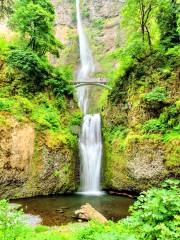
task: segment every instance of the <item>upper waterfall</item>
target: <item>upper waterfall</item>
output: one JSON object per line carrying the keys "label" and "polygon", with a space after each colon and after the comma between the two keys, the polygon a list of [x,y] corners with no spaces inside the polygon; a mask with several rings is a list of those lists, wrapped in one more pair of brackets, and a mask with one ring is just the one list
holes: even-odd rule
{"label": "upper waterfall", "polygon": [[[91,74],[95,71],[95,67],[91,50],[89,46],[87,38],[83,27],[80,9],[80,0],[76,0],[77,18],[77,28],[79,37],[79,41],[80,61],[80,66],[78,72],[77,77],[79,81],[88,81]],[[88,113],[89,101],[88,94],[89,96],[89,87],[85,86],[83,87],[82,87],[77,90],[77,94],[79,105],[82,111],[86,114]]]}
{"label": "upper waterfall", "polygon": [[86,35],[83,28],[81,15],[80,8],[80,0],[78,0],[76,1],[77,15],[77,26],[79,37],[80,55],[80,60],[81,64],[80,68],[78,72],[78,79],[87,81],[89,77],[95,70],[95,66],[91,50],[88,43]]}

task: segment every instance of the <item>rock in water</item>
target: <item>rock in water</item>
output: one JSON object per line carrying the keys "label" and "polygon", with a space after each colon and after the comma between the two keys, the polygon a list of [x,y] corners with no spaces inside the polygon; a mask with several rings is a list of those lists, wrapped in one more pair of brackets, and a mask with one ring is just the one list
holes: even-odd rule
{"label": "rock in water", "polygon": [[10,203],[9,205],[11,210],[19,210],[23,207],[22,206],[21,204],[14,203]]}
{"label": "rock in water", "polygon": [[107,221],[107,219],[100,213],[94,208],[89,204],[87,202],[85,205],[81,206],[81,208],[80,209],[75,211],[75,214],[78,219],[87,220],[95,220],[101,223],[105,224]]}

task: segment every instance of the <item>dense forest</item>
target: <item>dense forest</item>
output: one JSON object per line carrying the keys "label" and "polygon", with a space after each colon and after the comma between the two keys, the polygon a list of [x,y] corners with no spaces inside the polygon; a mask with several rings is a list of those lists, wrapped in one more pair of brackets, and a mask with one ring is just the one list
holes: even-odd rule
{"label": "dense forest", "polygon": [[[96,71],[92,72],[92,79],[107,79],[107,84],[97,97],[96,89],[93,94],[102,119],[103,161],[101,173],[101,186],[104,191],[135,196],[127,217],[116,221],[108,221],[104,224],[94,221],[72,223],[62,226],[51,227],[43,225],[31,226],[22,221],[23,210],[12,209],[11,199],[30,198],[36,196],[73,193],[79,189],[81,179],[79,154],[78,145],[82,138],[80,134],[83,117],[82,111],[78,106],[77,91],[73,82],[76,78],[77,71],[82,53],[78,46],[78,41],[76,9],[77,1],[73,0],[62,1],[40,0],[0,0],[0,162],[0,240],[24,240],[28,239],[37,240],[107,240],[175,240],[180,238],[179,225],[180,221],[179,212],[180,208],[179,191],[180,141],[180,100],[179,96],[180,82],[179,62],[180,58],[179,36],[180,32],[180,0],[145,0],[107,1],[93,0],[89,1],[81,0],[80,4],[85,31],[96,63]],[[111,9],[105,4],[112,4]],[[59,25],[58,21],[65,21]]]}

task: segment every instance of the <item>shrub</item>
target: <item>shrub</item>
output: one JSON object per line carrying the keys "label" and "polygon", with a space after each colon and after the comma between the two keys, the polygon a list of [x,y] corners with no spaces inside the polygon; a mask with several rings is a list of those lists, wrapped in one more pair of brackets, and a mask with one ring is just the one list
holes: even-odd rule
{"label": "shrub", "polygon": [[162,134],[165,130],[165,125],[161,123],[162,122],[158,119],[151,119],[146,122],[145,123],[143,126],[143,132],[146,133],[155,133],[162,132]]}
{"label": "shrub", "polygon": [[30,240],[28,239],[35,240],[64,240],[64,239],[58,232],[54,231],[48,231],[47,232],[48,228],[44,226],[39,226],[34,229],[32,227],[28,226],[22,222],[21,223],[21,218],[23,213],[22,211],[12,210],[12,209],[9,204],[6,200],[1,200],[0,203],[0,239],[3,240]]}
{"label": "shrub", "polygon": [[21,80],[24,81],[29,82],[29,86],[31,83],[31,85],[35,84],[34,89],[35,87],[36,91],[42,86],[43,80],[47,77],[50,72],[52,68],[47,61],[48,60],[44,57],[40,57],[30,49],[22,49],[21,48],[12,50],[11,51],[7,59],[7,63],[14,69],[18,70],[25,74],[25,77]]}
{"label": "shrub", "polygon": [[158,119],[151,119],[145,122],[143,126],[143,132],[148,133],[156,133],[158,132],[165,133],[168,131],[178,132],[179,130],[179,111],[177,106],[176,105],[172,105],[172,106],[164,108]]}
{"label": "shrub", "polygon": [[4,111],[11,112],[11,110],[14,104],[14,101],[11,99],[4,98],[0,98],[0,111]]}
{"label": "shrub", "polygon": [[69,84],[69,80],[73,79],[72,78],[72,69],[66,66],[62,67],[54,68],[52,70],[52,73],[48,76],[47,77],[44,81],[44,85],[49,88],[52,89],[53,93],[58,97],[64,95],[72,97],[74,90],[73,86]]}
{"label": "shrub", "polygon": [[166,124],[166,128],[172,128],[177,126],[179,122],[179,110],[177,106],[176,105],[172,105],[172,106],[165,108],[163,112],[160,116],[159,118],[160,120],[163,124]]}
{"label": "shrub", "polygon": [[37,123],[38,123],[39,127],[44,129],[48,128],[55,129],[59,129],[60,127],[59,115],[58,115],[57,111],[53,106],[49,105],[50,106],[42,106],[38,107],[38,106],[34,108],[32,112],[31,119]]}
{"label": "shrub", "polygon": [[76,112],[74,112],[70,118],[70,126],[79,125],[83,122],[82,121],[83,116],[82,112],[78,111]]}
{"label": "shrub", "polygon": [[[22,212],[20,211],[12,211],[12,209],[6,200],[1,200],[0,203],[0,239],[5,240],[12,240],[17,239],[17,237],[21,234],[23,240],[23,238],[25,234],[24,230],[23,225],[20,221],[20,217],[22,214]],[[26,239],[25,237],[24,239]]]}
{"label": "shrub", "polygon": [[92,26],[95,28],[100,29],[98,30],[103,30],[105,21],[106,20],[102,18],[98,18],[96,19],[92,22]]}
{"label": "shrub", "polygon": [[128,218],[124,221],[125,225],[131,229],[136,235],[138,240],[144,239],[149,240],[157,239],[162,240],[168,239],[173,240],[179,239],[180,235],[180,232],[178,228],[179,222],[180,204],[180,200],[178,196],[180,194],[179,185],[179,180],[166,180],[162,185],[161,189],[153,188],[141,194],[141,195],[135,203],[130,209],[132,216]]}
{"label": "shrub", "polygon": [[165,89],[161,87],[157,87],[155,88],[150,92],[145,94],[143,98],[145,101],[150,102],[165,102],[167,99],[167,93]]}

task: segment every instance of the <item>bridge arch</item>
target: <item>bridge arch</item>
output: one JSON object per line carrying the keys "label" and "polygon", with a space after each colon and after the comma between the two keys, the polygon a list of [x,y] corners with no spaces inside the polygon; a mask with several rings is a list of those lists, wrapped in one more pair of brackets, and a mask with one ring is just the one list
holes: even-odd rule
{"label": "bridge arch", "polygon": [[74,82],[75,89],[76,88],[77,88],[85,86],[98,86],[108,89],[109,90],[113,89],[111,87],[106,84],[108,83],[98,82],[90,82],[86,81],[88,82]]}

